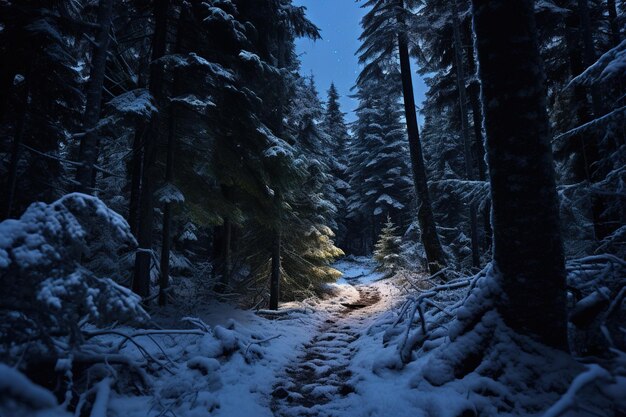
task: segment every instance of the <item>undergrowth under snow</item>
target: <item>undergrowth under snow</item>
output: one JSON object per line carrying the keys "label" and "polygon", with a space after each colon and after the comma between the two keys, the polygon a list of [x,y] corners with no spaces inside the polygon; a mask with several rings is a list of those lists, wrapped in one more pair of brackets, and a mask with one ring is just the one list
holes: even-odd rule
{"label": "undergrowth under snow", "polygon": [[[279,312],[239,310],[229,304],[212,301],[195,309],[193,316],[179,321],[181,305],[171,306],[152,316],[153,329],[118,327],[110,329],[85,328],[86,341],[80,351],[56,362],[57,371],[65,370],[66,382],[72,375],[72,360],[75,364],[104,359],[88,370],[89,386],[78,387],[86,382],[76,380],[62,398],[55,398],[50,391],[34,384],[15,368],[0,365],[0,409],[8,416],[68,417],[67,404],[90,409],[93,417],[197,416],[260,417],[277,415],[439,417],[484,416],[603,416],[620,415],[626,408],[626,362],[623,355],[603,364],[582,364],[563,352],[551,350],[509,330],[491,303],[498,288],[489,268],[477,277],[419,290],[414,277],[400,276],[384,279],[370,259],[348,257],[335,265],[345,276],[336,284],[330,285],[326,299],[310,299],[302,302],[282,304]],[[321,377],[297,388],[293,370],[311,366]],[[343,369],[345,393],[329,386],[334,370]],[[309,353],[325,348],[333,359],[326,363],[314,362]],[[361,305],[363,289],[377,298],[371,305]],[[312,399],[321,398],[318,404],[303,408],[303,394]],[[279,387],[285,387],[283,400],[276,399]]]}

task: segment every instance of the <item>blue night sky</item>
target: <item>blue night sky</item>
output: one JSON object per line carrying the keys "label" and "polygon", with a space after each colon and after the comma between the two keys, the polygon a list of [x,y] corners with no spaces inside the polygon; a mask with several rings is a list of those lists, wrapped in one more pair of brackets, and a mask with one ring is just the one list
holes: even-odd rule
{"label": "blue night sky", "polygon": [[[321,29],[322,40],[314,42],[307,39],[298,39],[296,43],[298,53],[302,63],[302,74],[307,75],[313,73],[320,96],[324,102],[331,82],[334,82],[341,96],[341,103],[342,111],[346,113],[346,120],[352,122],[355,118],[353,111],[357,105],[356,100],[348,97],[360,70],[357,57],[354,55],[360,45],[358,38],[361,34],[360,19],[366,12],[359,6],[363,3],[353,0],[294,0],[294,4],[306,6],[308,18]],[[426,88],[419,76],[413,72],[416,103],[420,108]]]}

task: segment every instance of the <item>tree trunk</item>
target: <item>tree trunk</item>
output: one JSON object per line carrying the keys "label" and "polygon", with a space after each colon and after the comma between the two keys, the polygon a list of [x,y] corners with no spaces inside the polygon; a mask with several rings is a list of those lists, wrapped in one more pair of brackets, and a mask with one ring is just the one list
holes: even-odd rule
{"label": "tree trunk", "polygon": [[[139,199],[140,213],[137,236],[139,247],[136,254],[133,285],[133,291],[139,295],[146,298],[149,294],[151,261],[152,256],[153,208],[154,181],[156,174],[155,166],[156,148],[159,136],[160,120],[159,113],[155,113],[150,120],[148,134],[144,142],[143,165],[140,197]],[[163,70],[154,62],[165,55],[166,49],[167,25],[167,14],[169,6],[169,0],[155,1],[154,8],[155,26],[152,45],[151,65],[149,85],[149,90],[159,106],[163,103],[162,96]]]}
{"label": "tree trunk", "polygon": [[[478,171],[478,179],[483,182],[487,179],[485,158],[484,141],[482,133],[482,112],[480,108],[480,87],[478,82],[472,82],[468,90],[472,111],[475,139],[475,149]],[[490,213],[491,209],[491,205],[488,200],[483,209],[481,214],[484,227],[484,232],[483,250],[486,251],[492,246],[492,235],[491,218]],[[468,61],[473,63],[473,57]]]}
{"label": "tree trunk", "polygon": [[[580,29],[583,46],[583,61],[586,69],[595,63],[597,57],[594,45],[587,0],[578,0],[578,11],[580,22]],[[581,138],[582,145],[588,179],[593,183],[601,181],[603,177],[596,162],[600,160],[600,155],[598,147],[598,143],[600,139],[598,132],[587,141]],[[596,240],[600,241],[612,233],[615,228],[610,225],[610,219],[604,218],[604,214],[607,204],[605,196],[599,195],[592,195],[592,212],[594,227],[594,233]],[[602,102],[602,96],[597,86],[593,85],[589,89],[591,100],[591,105],[594,118],[600,118],[604,113]]]}
{"label": "tree trunk", "polygon": [[609,26],[610,28],[611,39],[613,46],[617,46],[620,44],[621,40],[620,32],[617,19],[617,15],[616,4],[615,0],[607,0],[607,6]]}
{"label": "tree trunk", "polygon": [[[173,202],[167,200],[164,204],[162,231],[162,242],[160,262],[159,297],[159,305],[164,307],[167,303],[167,296],[169,284],[170,272],[170,254],[172,243],[171,230]],[[177,110],[174,103],[169,103],[168,110],[168,135],[166,157],[166,167],[164,183],[174,185],[174,157],[176,145],[177,121]],[[173,53],[179,53],[181,48],[181,27],[184,21],[183,17],[179,17],[176,30],[176,41]],[[180,85],[179,74],[176,71],[173,76],[172,95],[175,96],[179,95]]]}
{"label": "tree trunk", "polygon": [[[172,202],[165,202],[164,207],[162,231],[162,244],[160,262],[159,299],[159,305],[164,306],[167,302],[167,291],[169,284],[169,270],[171,243],[171,222]],[[167,147],[166,167],[165,184],[174,184],[173,158],[174,154],[176,129],[175,120],[175,111],[171,107],[169,118],[169,127]]]}
{"label": "tree trunk", "polygon": [[167,295],[169,284],[169,265],[171,245],[171,238],[170,234],[171,222],[171,208],[172,203],[167,202],[164,206],[162,234],[162,243],[160,263],[159,294],[158,302],[160,306],[165,306],[167,303]]}
{"label": "tree trunk", "polygon": [[232,223],[229,217],[225,217],[221,229],[220,227],[221,235],[219,241],[219,252],[216,261],[216,274],[219,278],[219,279],[215,287],[216,292],[221,293],[225,292],[230,285],[231,263],[231,251],[232,229]]}
{"label": "tree trunk", "polygon": [[[587,68],[594,64],[597,58],[593,39],[587,0],[578,0],[578,11],[580,22],[580,31],[582,35],[584,64]],[[592,108],[595,118],[601,117],[603,113],[600,93],[596,86],[591,86],[590,90],[592,101]]]}
{"label": "tree trunk", "polygon": [[[480,85],[478,81],[473,81],[469,86],[468,90],[471,108],[472,108],[472,116],[475,139],[475,151],[478,170],[478,180],[483,181],[487,180],[485,157],[484,140],[482,130],[482,112],[480,106]],[[492,235],[491,218],[490,214],[491,208],[491,204],[488,200],[482,212],[482,216],[484,227],[484,238],[483,247],[485,251],[491,247],[492,243]],[[474,59],[474,51],[472,45],[468,54],[468,62],[471,74],[476,74],[476,67]]]}
{"label": "tree trunk", "polygon": [[26,78],[23,86],[24,92],[21,98],[18,91],[15,95],[17,102],[16,110],[17,118],[11,151],[7,177],[7,184],[5,205],[3,215],[4,219],[10,218],[15,198],[15,191],[17,182],[19,163],[21,155],[21,150],[25,127],[25,124],[28,112],[28,105],[30,93],[30,80]]}
{"label": "tree trunk", "polygon": [[528,335],[547,345],[567,351],[566,290],[564,260],[560,231],[558,206],[551,147],[551,135],[546,106],[545,77],[537,43],[532,0],[472,0],[482,97],[493,210],[494,248],[494,269],[503,293],[496,305],[506,323],[517,332]]}
{"label": "tree trunk", "polygon": [[[471,144],[469,133],[467,107],[467,95],[465,83],[464,63],[460,33],[460,24],[458,16],[458,11],[457,0],[452,0],[453,35],[454,51],[454,60],[456,75],[460,116],[464,149],[465,175],[465,179],[469,181],[474,180],[474,174]],[[475,202],[469,201],[470,232],[472,259],[472,266],[476,267],[480,267],[480,254],[478,242],[478,232],[476,206]]]}
{"label": "tree trunk", "polygon": [[[419,201],[418,214],[418,220],[421,230],[423,243],[430,273],[433,274],[441,270],[446,264],[444,255],[437,231],[428,188],[427,179],[417,121],[408,48],[407,35],[402,30],[398,35],[398,42],[405,112],[414,184]],[[402,25],[404,18],[400,12],[397,19]],[[399,4],[403,9],[403,1],[399,0]]]}
{"label": "tree trunk", "polygon": [[77,191],[85,193],[93,193],[92,179],[94,175],[94,167],[98,159],[99,147],[99,142],[96,129],[100,116],[102,94],[108,51],[113,8],[113,0],[99,0],[97,21],[99,26],[92,54],[90,73],[86,94],[86,105],[83,125],[84,135],[81,141],[79,151],[79,160],[81,164],[76,171]]}
{"label": "tree trunk", "polygon": [[271,256],[270,292],[269,309],[272,310],[277,310],[280,297],[281,262],[281,236],[280,217],[282,198],[278,191],[275,198],[276,198],[279,214],[278,224],[273,232],[274,234],[272,243]]}
{"label": "tree trunk", "polygon": [[131,177],[130,181],[131,185],[129,203],[128,222],[132,233],[136,238],[138,234],[139,210],[139,201],[141,190],[141,179],[143,168],[143,142],[146,132],[146,128],[143,122],[138,122],[135,128],[135,130],[132,147],[131,170]]}

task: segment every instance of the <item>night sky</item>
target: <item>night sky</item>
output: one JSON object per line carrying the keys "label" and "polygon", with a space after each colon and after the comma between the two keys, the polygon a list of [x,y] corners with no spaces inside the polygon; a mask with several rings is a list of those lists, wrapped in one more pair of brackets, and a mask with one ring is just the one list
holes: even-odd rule
{"label": "night sky", "polygon": [[[322,40],[314,42],[307,39],[299,39],[296,43],[302,64],[302,74],[307,75],[313,73],[320,96],[325,102],[327,89],[334,80],[341,97],[341,106],[346,115],[346,121],[352,121],[356,118],[352,112],[357,106],[356,100],[349,98],[350,88],[354,86],[359,70],[358,60],[355,54],[360,45],[358,38],[361,32],[360,21],[365,12],[360,6],[364,3],[353,0],[294,0],[295,5],[303,5],[307,7],[307,17],[321,29]],[[414,73],[414,88],[416,96],[416,103],[420,108],[426,88],[419,76]]]}

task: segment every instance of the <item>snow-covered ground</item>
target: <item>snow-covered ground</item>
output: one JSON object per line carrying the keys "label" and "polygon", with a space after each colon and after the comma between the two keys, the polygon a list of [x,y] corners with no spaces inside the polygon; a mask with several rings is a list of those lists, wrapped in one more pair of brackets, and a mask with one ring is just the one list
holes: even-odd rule
{"label": "snow-covered ground", "polygon": [[[190,317],[179,319],[182,306],[172,306],[152,317],[156,325],[150,331],[121,326],[110,330],[91,329],[81,353],[56,364],[57,371],[72,370],[71,361],[103,363],[89,370],[90,394],[76,398],[68,395],[59,407],[50,392],[33,384],[17,371],[0,364],[0,416],[67,417],[65,405],[87,403],[93,417],[217,416],[222,417],[318,416],[323,417],[439,417],[540,415],[552,405],[547,416],[622,415],[608,411],[625,409],[626,377],[613,377],[599,366],[591,365],[587,370],[565,353],[551,350],[512,332],[501,323],[494,311],[488,310],[473,331],[452,338],[448,331],[457,331],[462,322],[440,322],[440,328],[431,327],[431,336],[405,365],[401,360],[401,340],[420,335],[420,331],[405,324],[407,302],[417,298],[406,293],[402,276],[384,278],[371,259],[348,257],[334,265],[345,274],[336,284],[330,284],[326,298],[281,304],[278,312],[240,310],[229,304],[214,301],[201,306],[187,306]],[[485,358],[474,369],[462,375],[448,376],[457,361],[471,361],[475,352]],[[494,286],[491,279],[478,282],[473,296],[475,307],[486,308],[487,299],[476,296]],[[592,387],[581,397],[574,397],[593,378],[603,381],[601,396]],[[437,322],[436,314],[441,312],[439,306],[426,314],[427,321]],[[453,292],[449,294],[462,302],[468,291]],[[580,413],[573,413],[582,398],[586,401]],[[568,394],[560,397],[577,374]],[[412,283],[413,289],[420,295],[430,292],[417,289]],[[466,311],[457,312],[462,317],[469,316]],[[482,352],[472,350],[484,345]]]}
{"label": "snow-covered ground", "polygon": [[[139,417],[169,415],[191,417],[199,416],[247,417],[317,415],[370,416],[397,415],[411,415],[399,402],[398,379],[387,374],[375,375],[373,365],[381,352],[380,332],[372,331],[400,298],[400,290],[380,273],[374,271],[375,265],[369,258],[346,258],[335,265],[345,276],[335,284],[330,284],[326,298],[280,304],[279,313],[263,310],[257,312],[238,309],[227,303],[213,302],[190,311],[190,317],[182,321],[176,320],[175,308],[153,316],[154,322],[163,329],[185,329],[178,332],[152,330],[147,332],[129,327],[118,327],[113,331],[93,329],[86,349],[95,357],[108,357],[111,362],[123,356],[130,366],[115,369],[105,365],[90,377],[104,382],[94,384],[96,393],[88,400],[107,404],[100,416]],[[35,404],[27,398],[29,405],[35,408],[37,416],[66,416],[61,406],[50,409],[50,401]],[[7,410],[26,416],[26,410],[17,402]],[[33,396],[38,392],[33,384]],[[110,352],[120,352],[117,357]]]}
{"label": "snow-covered ground", "polygon": [[[158,341],[173,364],[171,373],[161,371],[155,383],[155,396],[127,396],[115,394],[111,397],[109,412],[111,416],[138,417],[165,415],[169,409],[178,416],[258,417],[280,415],[322,415],[361,416],[412,415],[398,391],[401,381],[389,374],[375,375],[373,366],[382,351],[381,332],[367,332],[385,317],[401,296],[397,288],[390,280],[381,280],[384,274],[374,271],[375,265],[369,258],[346,258],[334,266],[345,274],[336,284],[331,284],[328,298],[281,304],[279,314],[263,310],[256,312],[239,310],[227,304],[215,303],[196,312],[195,316],[210,329],[206,336],[182,335],[159,337]],[[127,351],[140,359],[140,352],[130,345]],[[319,378],[314,379],[304,371],[311,368]],[[175,326],[164,318],[161,322],[171,328]],[[152,345],[149,340],[143,340],[146,347]]]}

